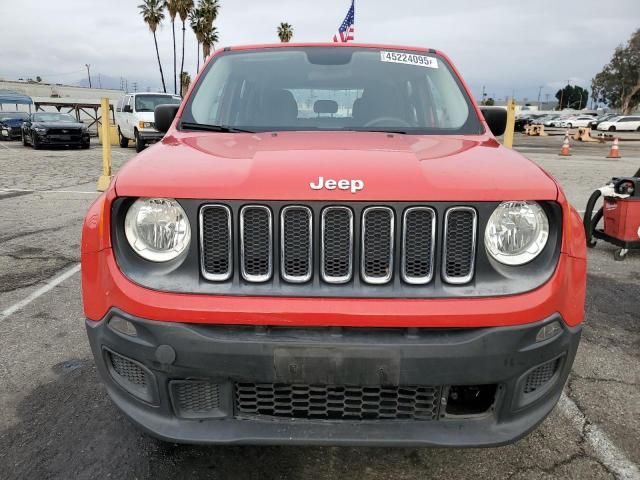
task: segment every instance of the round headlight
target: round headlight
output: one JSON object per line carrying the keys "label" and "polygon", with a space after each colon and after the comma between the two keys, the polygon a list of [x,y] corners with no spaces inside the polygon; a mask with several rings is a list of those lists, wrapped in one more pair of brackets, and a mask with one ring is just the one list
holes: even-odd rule
{"label": "round headlight", "polygon": [[531,261],[541,253],[547,242],[549,234],[549,224],[547,216],[538,203],[529,201],[511,201],[501,203],[494,211],[489,220],[485,231],[484,240],[486,249],[490,256],[499,262],[508,265],[522,265]]}
{"label": "round headlight", "polygon": [[128,210],[125,220],[125,232],[127,240],[135,252],[145,259],[155,262],[165,262],[176,258],[188,248],[191,237],[191,231],[189,222],[183,209],[174,199],[154,198],[142,198],[135,201]]}

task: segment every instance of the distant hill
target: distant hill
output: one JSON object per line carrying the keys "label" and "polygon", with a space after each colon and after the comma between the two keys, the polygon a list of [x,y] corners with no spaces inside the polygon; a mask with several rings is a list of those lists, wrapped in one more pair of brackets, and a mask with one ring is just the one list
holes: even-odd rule
{"label": "distant hill", "polygon": [[[103,74],[91,74],[91,85],[93,88],[122,89],[130,92],[137,91],[162,91],[162,88],[157,81],[153,81],[149,79],[117,77]],[[89,82],[87,78],[82,78],[70,84],[85,87],[89,87]],[[171,79],[165,79],[167,82]]]}

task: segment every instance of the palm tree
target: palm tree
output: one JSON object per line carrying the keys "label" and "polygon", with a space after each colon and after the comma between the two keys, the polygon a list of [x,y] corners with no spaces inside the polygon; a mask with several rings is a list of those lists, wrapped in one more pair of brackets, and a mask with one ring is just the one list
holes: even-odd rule
{"label": "palm tree", "polygon": [[190,15],[190,24],[193,31],[196,37],[197,43],[197,68],[196,72],[200,71],[199,70],[200,58],[200,44],[203,43],[205,32],[206,34],[205,16],[205,12],[199,7],[194,9],[193,9]]}
{"label": "palm tree", "polygon": [[175,26],[175,19],[177,15],[181,0],[164,0],[171,20],[173,43],[173,66],[174,88],[174,93],[177,94],[177,82],[176,59],[176,49]]}
{"label": "palm tree", "polygon": [[181,59],[180,78],[183,79],[184,67],[184,57],[185,35],[186,30],[185,25],[186,20],[189,18],[190,14],[193,9],[194,5],[193,0],[178,0],[178,7],[177,11],[182,23],[182,54]]}
{"label": "palm tree", "polygon": [[138,6],[145,22],[148,26],[153,35],[157,57],[164,92],[166,93],[166,88],[162,66],[160,59],[157,41],[156,32],[157,28],[165,17],[163,10],[165,5],[163,0],[143,0],[143,3]]}
{"label": "palm tree", "polygon": [[207,59],[211,52],[212,48],[215,51],[214,45],[219,41],[217,29],[216,27],[212,27],[203,35],[203,61]]}
{"label": "palm tree", "polygon": [[186,93],[189,87],[191,82],[191,78],[188,72],[181,72],[181,90],[180,94],[183,98]]}
{"label": "palm tree", "polygon": [[278,26],[277,31],[278,36],[281,42],[286,43],[292,39],[294,31],[293,30],[293,26],[287,23],[283,22]]}

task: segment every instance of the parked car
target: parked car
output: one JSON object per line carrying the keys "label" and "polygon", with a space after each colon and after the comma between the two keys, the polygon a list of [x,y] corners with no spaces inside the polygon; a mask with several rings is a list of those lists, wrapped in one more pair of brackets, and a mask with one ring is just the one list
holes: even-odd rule
{"label": "parked car", "polygon": [[22,124],[29,116],[29,114],[25,112],[8,112],[0,112],[0,140],[13,140],[21,138]]}
{"label": "parked car", "polygon": [[156,106],[163,104],[180,104],[182,98],[170,94],[141,92],[128,94],[119,100],[116,107],[115,117],[118,130],[120,148],[127,148],[130,140],[134,140],[135,144],[136,152],[142,151],[149,143],[153,143],[163,138],[163,134],[156,129],[154,125],[154,110]]}
{"label": "parked car", "polygon": [[640,116],[618,116],[603,122],[598,125],[597,129],[600,131],[608,131],[612,132],[617,131],[636,131],[640,132]]}
{"label": "parked car", "polygon": [[606,114],[597,117],[593,120],[592,121],[589,126],[592,130],[596,130],[598,125],[602,122],[612,119],[618,115],[616,114]]}
{"label": "parked car", "polygon": [[571,116],[568,115],[561,115],[555,119],[551,121],[551,127],[561,127],[564,122]]}
{"label": "parked car", "polygon": [[288,44],[221,48],[210,57],[183,104],[156,106],[155,127],[167,137],[130,160],[88,211],[82,233],[82,290],[87,331],[99,375],[115,405],[141,429],[166,441],[192,443],[491,446],[515,441],[539,425],[560,399],[578,348],[585,305],[586,243],[581,217],[569,204],[560,185],[534,162],[495,141],[505,131],[506,109],[478,106],[445,53],[430,49],[358,44]]}
{"label": "parked car", "polygon": [[66,113],[46,112],[39,112],[31,114],[22,124],[22,143],[26,146],[30,144],[35,150],[45,146],[60,146],[71,147],[75,146],[87,149],[90,147],[90,138],[88,130],[86,126],[71,115]]}
{"label": "parked car", "polygon": [[570,117],[565,120],[561,122],[560,126],[565,128],[582,127],[588,127],[593,120],[593,116],[585,115],[581,115],[577,116]]}
{"label": "parked car", "polygon": [[22,123],[29,118],[29,114],[26,112],[0,112],[0,140],[16,140],[22,137]]}
{"label": "parked car", "polygon": [[560,115],[554,114],[554,115],[547,116],[549,117],[543,122],[544,126],[551,127],[554,122],[555,121],[560,118]]}

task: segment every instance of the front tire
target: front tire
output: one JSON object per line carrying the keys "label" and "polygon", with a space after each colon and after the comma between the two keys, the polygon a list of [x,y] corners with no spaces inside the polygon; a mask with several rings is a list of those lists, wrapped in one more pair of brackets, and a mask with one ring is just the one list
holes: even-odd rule
{"label": "front tire", "polygon": [[610,126],[608,130],[608,131],[613,132],[615,132],[616,131],[616,127],[614,126]]}
{"label": "front tire", "polygon": [[32,148],[36,150],[40,149],[41,147],[37,140],[37,138],[36,136],[32,136],[31,143]]}
{"label": "front tire", "polygon": [[570,123],[568,123],[567,126],[567,128],[571,128],[574,126]]}
{"label": "front tire", "polygon": [[25,147],[29,145],[26,139],[26,137],[23,131],[22,136],[22,143],[24,147],[25,145]]}
{"label": "front tire", "polygon": [[128,148],[129,140],[129,139],[123,136],[120,130],[120,128],[118,128],[119,142],[119,146],[122,148]]}
{"label": "front tire", "polygon": [[146,143],[140,137],[139,133],[136,131],[134,132],[135,140],[135,149],[137,153],[140,153],[146,147]]}

